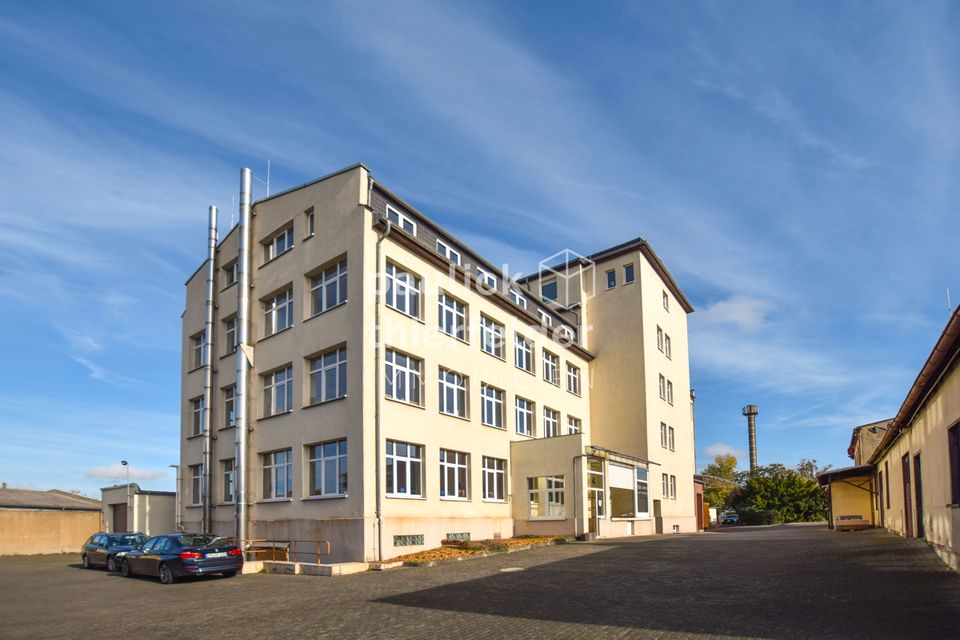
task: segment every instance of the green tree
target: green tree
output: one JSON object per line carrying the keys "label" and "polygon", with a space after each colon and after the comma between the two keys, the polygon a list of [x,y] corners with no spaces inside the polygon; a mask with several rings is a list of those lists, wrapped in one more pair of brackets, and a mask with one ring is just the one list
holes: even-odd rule
{"label": "green tree", "polygon": [[736,469],[738,462],[735,456],[728,454],[718,454],[712,463],[705,466],[701,475],[705,476],[706,484],[704,492],[704,501],[713,507],[722,510],[728,507],[731,494],[736,486]]}
{"label": "green tree", "polygon": [[825,492],[816,479],[816,474],[819,470],[815,461],[803,460],[795,468],[788,468],[779,463],[757,468],[752,474],[740,474],[740,485],[731,497],[732,504],[746,523],[751,524],[817,521],[826,519],[827,509],[827,500]]}

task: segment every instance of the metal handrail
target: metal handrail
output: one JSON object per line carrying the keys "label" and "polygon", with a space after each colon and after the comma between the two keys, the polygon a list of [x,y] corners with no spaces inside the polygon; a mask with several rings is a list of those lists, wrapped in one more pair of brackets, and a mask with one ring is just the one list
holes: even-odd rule
{"label": "metal handrail", "polygon": [[[295,559],[300,555],[315,555],[317,564],[322,564],[322,559],[325,554],[328,559],[331,555],[331,545],[329,541],[325,540],[291,540],[269,539],[252,539],[247,541],[245,549],[245,554],[250,553],[253,547],[258,544],[271,545],[266,549],[257,549],[257,551],[265,551],[269,550],[271,555],[271,561],[276,561],[277,551],[281,549],[285,550],[288,561],[292,551],[292,555]],[[314,551],[303,550],[303,546],[314,546]],[[300,545],[300,551],[298,551],[298,545]]]}

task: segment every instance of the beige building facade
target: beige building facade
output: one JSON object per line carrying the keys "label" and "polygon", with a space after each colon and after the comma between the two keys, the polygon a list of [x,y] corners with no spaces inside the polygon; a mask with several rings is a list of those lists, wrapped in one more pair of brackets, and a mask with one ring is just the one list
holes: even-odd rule
{"label": "beige building facade", "polygon": [[[693,310],[650,247],[642,238],[591,256],[574,258],[525,279],[515,281],[377,181],[363,165],[357,165],[252,204],[247,219],[213,244],[213,256],[186,283],[182,357],[181,526],[232,535],[238,531],[238,491],[244,486],[246,540],[330,541],[332,561],[379,560],[438,546],[445,539],[484,539],[534,533],[607,536],[695,530],[693,429],[685,315]],[[241,285],[246,278],[249,303],[249,339],[240,344]],[[571,285],[569,295],[542,288],[550,276]],[[250,267],[245,271],[240,241],[249,232]],[[242,402],[248,417],[237,417]]]}
{"label": "beige building facade", "polygon": [[151,536],[177,531],[176,514],[176,492],[144,490],[137,483],[131,483],[101,488],[101,500],[103,515],[103,530],[108,533],[131,532],[139,532]]}

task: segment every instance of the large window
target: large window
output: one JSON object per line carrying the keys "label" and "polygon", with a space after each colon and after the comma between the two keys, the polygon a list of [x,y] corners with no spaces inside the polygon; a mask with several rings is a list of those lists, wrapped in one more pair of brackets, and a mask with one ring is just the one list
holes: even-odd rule
{"label": "large window", "polygon": [[461,340],[467,340],[466,311],[466,305],[460,301],[452,297],[444,292],[439,293],[438,312],[438,324],[441,331],[451,336]]}
{"label": "large window", "polygon": [[516,431],[518,434],[532,436],[534,435],[534,403],[526,399],[517,396],[515,400],[516,426]]}
{"label": "large window", "polygon": [[222,389],[223,397],[224,419],[224,427],[231,427],[235,426],[236,416],[236,385],[231,385]]}
{"label": "large window", "polygon": [[386,495],[401,496],[422,497],[422,468],[423,450],[422,446],[408,443],[388,440],[386,444]]}
{"label": "large window", "polygon": [[483,383],[481,385],[482,412],[482,424],[499,428],[504,428],[504,391]]}
{"label": "large window", "polygon": [[662,495],[664,499],[669,499],[669,476],[665,472],[662,476]]}
{"label": "large window", "polygon": [[441,413],[463,418],[467,418],[467,378],[461,374],[441,367],[439,371],[439,409]]}
{"label": "large window", "polygon": [[223,503],[233,503],[235,500],[236,475],[235,460],[231,458],[222,461],[223,477]]}
{"label": "large window", "polygon": [[565,519],[564,480],[564,476],[546,476],[527,478],[528,492],[528,519]]}
{"label": "large window", "polygon": [[569,362],[566,362],[566,371],[567,391],[574,394],[579,395],[581,394],[581,382],[580,369]]}
{"label": "large window", "polygon": [[342,347],[323,354],[310,360],[310,403],[313,404],[327,401],[346,396],[347,390],[347,349]]}
{"label": "large window", "polygon": [[308,451],[309,481],[309,496],[344,496],[347,492],[347,474],[348,470],[347,455],[347,439],[337,440],[309,446]]}
{"label": "large window", "polygon": [[205,431],[205,418],[204,414],[205,404],[203,396],[190,400],[191,408],[191,435],[197,436]]}
{"label": "large window", "polygon": [[519,334],[515,334],[515,366],[530,373],[534,372],[533,358],[534,346],[533,342],[525,338]]}
{"label": "large window", "polygon": [[265,336],[269,336],[279,332],[292,326],[293,322],[293,293],[291,288],[271,298],[264,301],[264,330]]}
{"label": "large window", "polygon": [[291,411],[293,407],[292,396],[292,367],[287,367],[263,376],[264,386],[263,404],[264,408],[263,415],[267,417]]}
{"label": "large window", "polygon": [[206,332],[203,331],[191,337],[192,359],[192,368],[196,368],[207,364],[206,351]]}
{"label": "large window", "polygon": [[441,498],[468,499],[468,484],[469,470],[467,453],[444,449],[440,449],[440,494]]}
{"label": "large window", "polygon": [[670,475],[669,480],[669,485],[670,499],[677,500],[676,483],[676,475]]}
{"label": "large window", "polygon": [[665,422],[660,422],[660,444],[662,448],[667,448],[667,426]]}
{"label": "large window", "polygon": [[543,432],[543,437],[554,437],[560,435],[559,418],[559,412],[550,408],[544,407],[543,412],[543,423],[544,427]]}
{"label": "large window", "polygon": [[237,326],[236,316],[224,321],[224,331],[225,349],[226,353],[235,353],[238,347]]}
{"label": "large window", "polygon": [[557,301],[558,295],[558,288],[556,279],[541,284],[541,298],[545,301]]}
{"label": "large window", "polygon": [[461,263],[461,253],[454,249],[446,242],[438,238],[437,243],[437,251],[442,255],[455,264],[460,265]]}
{"label": "large window", "polygon": [[955,505],[960,504],[960,423],[952,427],[948,432],[948,446],[949,460],[951,491],[951,504]]}
{"label": "large window", "polygon": [[422,360],[388,349],[385,355],[385,393],[388,398],[409,404],[420,405],[422,401]]}
{"label": "large window", "polygon": [[559,360],[558,356],[544,349],[543,352],[543,379],[548,382],[555,385],[559,385]]}
{"label": "large window", "polygon": [[312,314],[317,315],[343,303],[347,301],[347,263],[344,259],[315,276],[311,280],[311,292]]}
{"label": "large window", "polygon": [[637,492],[637,517],[649,517],[649,498],[648,469],[636,468]]}
{"label": "large window", "polygon": [[294,230],[292,225],[280,232],[267,241],[263,243],[263,261],[267,262],[286,252],[293,248],[294,242]]}
{"label": "large window", "polygon": [[386,305],[398,311],[414,318],[420,318],[420,285],[421,281],[419,277],[389,262],[386,266]]}
{"label": "large window", "polygon": [[292,497],[292,457],[290,448],[263,454],[263,500],[278,499]]}
{"label": "large window", "polygon": [[203,464],[199,465],[193,465],[189,467],[191,482],[191,491],[190,495],[191,505],[201,505],[203,502]]}
{"label": "large window", "polygon": [[415,236],[417,228],[416,223],[411,218],[395,209],[388,204],[386,207],[386,213],[388,220],[410,234]]}
{"label": "large window", "polygon": [[481,316],[480,325],[480,336],[481,350],[498,358],[504,358],[504,326],[485,316]]}
{"label": "large window", "polygon": [[611,516],[617,518],[649,518],[649,504],[648,469],[628,467],[610,463],[608,467],[608,474],[611,508]]}
{"label": "large window", "polygon": [[504,501],[506,494],[505,474],[506,464],[506,460],[484,456],[482,460],[483,484],[483,500]]}

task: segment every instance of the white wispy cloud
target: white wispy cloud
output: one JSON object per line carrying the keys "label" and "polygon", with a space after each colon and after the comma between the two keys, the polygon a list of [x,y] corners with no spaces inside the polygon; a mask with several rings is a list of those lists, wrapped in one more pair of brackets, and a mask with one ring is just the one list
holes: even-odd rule
{"label": "white wispy cloud", "polygon": [[719,455],[732,455],[738,458],[738,460],[745,457],[746,452],[743,450],[726,443],[715,443],[704,447],[703,452],[712,459]]}
{"label": "white wispy cloud", "polygon": [[698,320],[702,323],[724,324],[733,325],[744,331],[755,332],[765,324],[767,316],[771,310],[771,304],[766,301],[746,296],[732,296],[726,299],[715,302],[700,311]]}
{"label": "white wispy cloud", "polygon": [[[84,475],[88,478],[97,479],[125,480],[128,473],[128,467],[118,463],[97,467],[86,470]],[[129,478],[132,480],[154,480],[167,477],[168,475],[167,471],[161,470],[152,470],[129,465]]]}
{"label": "white wispy cloud", "polygon": [[141,381],[108,369],[86,358],[78,356],[72,356],[70,358],[88,370],[90,378],[121,388],[128,389],[143,389],[146,385]]}

